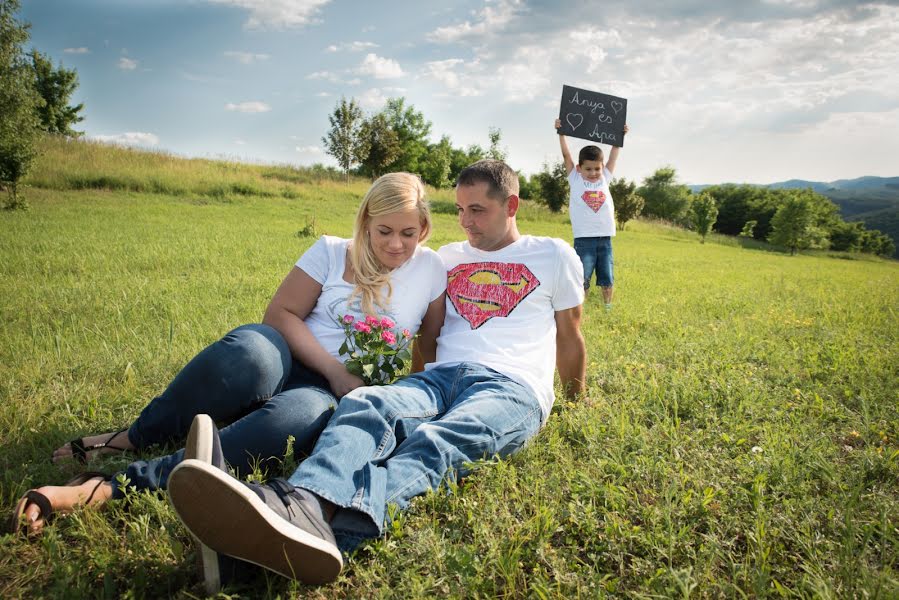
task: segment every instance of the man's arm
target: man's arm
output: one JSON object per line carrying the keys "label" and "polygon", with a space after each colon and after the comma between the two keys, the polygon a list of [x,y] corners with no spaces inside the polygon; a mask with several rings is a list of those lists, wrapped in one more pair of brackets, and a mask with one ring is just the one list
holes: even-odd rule
{"label": "man's arm", "polygon": [[555,320],[557,331],[556,342],[557,366],[562,386],[566,396],[570,400],[574,400],[585,392],[586,366],[586,349],[585,342],[580,330],[580,326],[582,311],[582,304],[572,308],[555,312]]}
{"label": "man's arm", "polygon": [[[559,133],[559,138],[560,146],[566,170],[566,174],[570,173],[574,167],[574,165],[567,143],[566,137]],[[555,127],[557,130],[561,128],[561,119],[555,119]]]}
{"label": "man's arm", "polygon": [[[613,146],[610,152],[608,161],[606,163],[606,167],[610,173],[614,173],[615,168],[620,150],[620,147],[616,146]],[[624,129],[625,136],[629,130],[629,129],[626,123]]]}

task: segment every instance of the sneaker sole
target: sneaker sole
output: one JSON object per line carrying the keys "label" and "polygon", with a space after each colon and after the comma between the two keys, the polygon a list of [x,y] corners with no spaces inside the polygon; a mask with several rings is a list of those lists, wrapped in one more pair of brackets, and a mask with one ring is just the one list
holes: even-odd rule
{"label": "sneaker sole", "polygon": [[[184,451],[184,459],[194,459],[208,464],[212,464],[214,422],[207,414],[200,414],[195,416],[188,434]],[[214,595],[221,590],[221,578],[219,566],[219,558],[216,552],[197,540],[199,545],[198,557],[199,561],[198,567],[202,575],[205,590],[208,595]]]}
{"label": "sneaker sole", "polygon": [[343,565],[342,557],[336,546],[289,523],[267,506],[255,493],[235,479],[212,466],[193,459],[183,461],[173,470],[169,478],[168,491],[178,516],[193,535],[214,550],[260,566],[288,578],[311,584],[323,584],[335,580]]}

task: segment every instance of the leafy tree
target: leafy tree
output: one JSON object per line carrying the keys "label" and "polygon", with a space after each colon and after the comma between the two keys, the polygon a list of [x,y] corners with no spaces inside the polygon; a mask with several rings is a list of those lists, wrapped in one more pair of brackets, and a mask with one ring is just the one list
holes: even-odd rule
{"label": "leafy tree", "polygon": [[643,212],[644,214],[680,224],[687,224],[691,193],[688,187],[677,183],[676,172],[673,167],[664,167],[657,170],[650,176],[644,179],[644,184],[636,191],[645,201]]}
{"label": "leafy tree", "polygon": [[814,225],[814,211],[808,196],[797,194],[792,194],[780,205],[771,222],[772,230],[768,240],[773,244],[790,249],[791,255],[795,254],[797,250],[811,247],[817,240],[819,233]]}
{"label": "leafy tree", "polygon": [[328,154],[333,156],[343,170],[348,181],[349,172],[350,168],[368,156],[369,149],[364,139],[360,137],[362,121],[362,111],[354,98],[349,101],[342,97],[329,118],[331,128],[322,139]]}
{"label": "leafy tree", "polygon": [[500,148],[501,136],[502,136],[500,128],[490,127],[488,133],[490,144],[487,154],[487,158],[495,160],[505,161],[507,154],[504,150]]}
{"label": "leafy tree", "polygon": [[73,125],[82,121],[83,117],[78,114],[83,108],[83,103],[75,106],[69,106],[70,99],[78,84],[77,71],[64,69],[61,63],[58,68],[54,68],[52,59],[33,48],[29,55],[34,73],[36,90],[44,100],[44,104],[38,108],[38,112],[42,128],[49,133],[77,137],[84,133],[71,129]]}
{"label": "leafy tree", "polygon": [[838,224],[832,228],[830,233],[831,249],[840,251],[857,252],[861,250],[862,242],[865,231],[863,224],[858,222],[848,223],[843,222]]}
{"label": "leafy tree", "polygon": [[363,121],[360,126],[359,137],[362,142],[361,146],[369,148],[367,154],[361,161],[361,171],[374,179],[378,177],[398,158],[401,149],[398,135],[391,129],[386,114],[378,113]]}
{"label": "leafy tree", "polygon": [[519,198],[528,200],[532,199],[534,195],[534,183],[527,176],[520,172],[518,173],[519,185]]}
{"label": "leafy tree", "polygon": [[421,173],[421,164],[428,151],[428,139],[431,129],[431,123],[425,119],[423,114],[415,110],[413,106],[405,104],[405,98],[390,98],[383,111],[392,130],[397,134],[400,146],[400,153],[396,160],[391,164],[391,171],[405,171],[413,173]]}
{"label": "leafy tree", "polygon": [[861,239],[861,252],[866,253],[875,254],[885,256],[890,256],[895,253],[896,249],[895,242],[888,236],[877,230],[865,230]]}
{"label": "leafy tree", "polygon": [[430,146],[427,156],[421,163],[421,175],[423,180],[427,183],[437,188],[443,188],[450,187],[451,183],[449,177],[451,169],[451,160],[452,146],[449,136],[443,136],[439,143]]}
{"label": "leafy tree", "polygon": [[744,225],[742,230],[740,231],[739,236],[742,237],[750,238],[754,237],[754,230],[757,224],[757,220],[748,220]]}
{"label": "leafy tree", "polygon": [[544,162],[543,169],[532,178],[538,189],[538,199],[549,207],[552,212],[560,212],[569,200],[569,186],[564,163],[560,161],[551,166]]}
{"label": "leafy tree", "polygon": [[0,184],[8,193],[8,199],[4,206],[9,209],[27,208],[27,204],[18,191],[19,182],[29,169],[36,154],[35,144],[40,130],[40,123],[36,112],[42,102],[34,87],[34,73],[28,64],[21,46],[28,40],[28,24],[20,23],[14,16],[19,7],[19,0],[0,0]]}
{"label": "leafy tree", "polygon": [[635,218],[640,215],[644,207],[645,201],[640,195],[636,193],[636,183],[621,178],[614,179],[609,183],[609,188],[614,204],[616,222],[621,229],[625,228],[627,222]]}
{"label": "leafy tree", "polygon": [[715,200],[709,193],[702,192],[691,202],[691,212],[692,222],[701,237],[701,243],[704,243],[706,237],[710,231],[717,218],[718,210]]}

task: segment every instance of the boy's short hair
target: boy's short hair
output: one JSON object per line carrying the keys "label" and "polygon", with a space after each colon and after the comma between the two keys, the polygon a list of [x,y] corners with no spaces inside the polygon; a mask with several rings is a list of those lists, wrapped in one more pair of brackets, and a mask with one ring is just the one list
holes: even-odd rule
{"label": "boy's short hair", "polygon": [[457,179],[456,186],[471,186],[482,182],[488,184],[487,196],[504,202],[508,197],[514,195],[519,196],[519,181],[517,173],[503,161],[490,159],[485,159],[476,162],[463,169]]}
{"label": "boy's short hair", "polygon": [[582,165],[584,161],[598,161],[602,162],[604,157],[602,149],[595,145],[589,145],[582,148],[579,153],[578,160],[578,166]]}

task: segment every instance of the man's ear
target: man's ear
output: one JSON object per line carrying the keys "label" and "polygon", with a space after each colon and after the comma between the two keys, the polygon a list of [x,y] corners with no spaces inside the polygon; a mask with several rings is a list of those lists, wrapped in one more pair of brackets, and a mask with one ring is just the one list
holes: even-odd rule
{"label": "man's ear", "polygon": [[507,217],[514,217],[516,214],[520,203],[518,195],[510,195],[507,200],[507,206],[506,210],[507,214]]}

